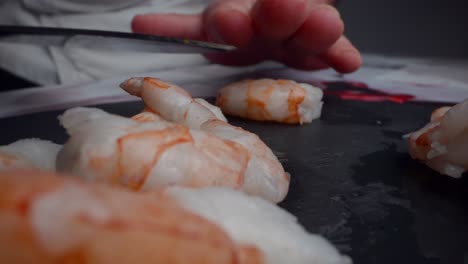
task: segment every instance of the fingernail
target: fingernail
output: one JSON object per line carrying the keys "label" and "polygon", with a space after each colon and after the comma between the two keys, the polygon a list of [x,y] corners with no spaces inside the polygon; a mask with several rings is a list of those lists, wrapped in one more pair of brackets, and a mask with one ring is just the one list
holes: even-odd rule
{"label": "fingernail", "polygon": [[341,50],[340,54],[342,57],[352,59],[360,59],[360,56],[358,52],[354,49],[346,49],[342,51]]}
{"label": "fingernail", "polygon": [[341,16],[338,10],[335,8],[329,5],[321,4],[322,5],[313,6],[311,11],[312,13],[315,12],[325,14],[329,14],[327,15],[332,16],[341,19]]}

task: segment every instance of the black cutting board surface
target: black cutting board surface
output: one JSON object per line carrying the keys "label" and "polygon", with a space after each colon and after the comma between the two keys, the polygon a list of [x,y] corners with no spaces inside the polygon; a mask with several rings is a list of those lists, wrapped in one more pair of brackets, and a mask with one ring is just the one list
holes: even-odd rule
{"label": "black cutting board surface", "polygon": [[[350,255],[356,264],[379,263],[409,263],[413,264],[440,263],[447,264],[468,263],[468,181],[466,177],[458,180],[443,176],[410,159],[403,135],[420,127],[428,121],[431,111],[440,105],[416,103],[399,104],[388,102],[373,103],[341,100],[327,96],[321,119],[303,126],[293,126],[269,123],[254,122],[230,118],[231,123],[256,133],[273,149],[292,176],[289,194],[281,206],[296,216],[309,231],[325,236],[344,253]],[[33,137],[51,140],[63,144],[68,136],[58,123],[57,116],[64,111],[51,111],[0,120],[1,133],[0,144],[6,144],[22,138]],[[138,113],[142,106],[140,102],[133,102],[97,106],[112,113],[128,116]]]}

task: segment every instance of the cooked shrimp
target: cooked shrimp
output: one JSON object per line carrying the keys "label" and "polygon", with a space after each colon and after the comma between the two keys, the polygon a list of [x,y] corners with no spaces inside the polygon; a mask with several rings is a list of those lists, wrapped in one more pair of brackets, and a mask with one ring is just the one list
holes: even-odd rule
{"label": "cooked shrimp", "polygon": [[152,263],[192,263],[196,264],[209,263],[232,263],[255,264],[265,263],[263,254],[255,245],[244,243],[237,243],[221,228],[207,219],[180,206],[175,199],[159,194],[130,192],[120,189],[98,184],[86,184],[70,178],[39,172],[11,171],[0,173],[0,248],[0,263]]}
{"label": "cooked shrimp", "polygon": [[290,179],[289,174],[285,172],[282,165],[271,150],[258,136],[239,127],[235,127],[224,121],[217,118],[215,114],[206,107],[193,99],[190,94],[181,87],[153,78],[131,78],[120,85],[121,87],[129,93],[136,96],[141,97],[146,106],[152,111],[160,115],[167,120],[185,125],[191,128],[198,129],[209,132],[222,139],[238,143],[248,150],[250,154],[247,169],[245,173],[246,191],[249,193],[256,193],[270,201],[277,202],[282,201],[285,197],[288,191]]}
{"label": "cooked shrimp", "polygon": [[[276,197],[272,199],[270,182],[260,181],[267,176],[262,175],[263,171],[268,172],[268,168],[261,171],[256,171],[261,165],[252,160],[246,148],[233,141],[222,139],[204,131],[189,129],[184,126],[163,121],[154,113],[144,112],[130,119],[109,114],[97,109],[83,108],[77,108],[66,111],[60,118],[62,124],[70,135],[69,140],[58,155],[57,164],[59,170],[84,177],[90,180],[96,180],[121,184],[137,190],[142,189],[156,189],[175,184],[197,187],[206,186],[226,186],[243,190],[250,194],[257,195],[269,200],[277,201]],[[244,140],[255,148],[255,138],[251,137]],[[212,130],[217,129],[214,122]],[[234,136],[240,136],[230,133]]]}
{"label": "cooked shrimp", "polygon": [[61,146],[50,141],[32,138],[28,139],[23,139],[4,146],[0,146],[0,170],[27,168],[34,168],[48,170],[55,170],[55,162],[57,154],[61,147]]}
{"label": "cooked shrimp", "polygon": [[290,80],[282,80],[264,79],[252,80],[248,79],[230,84],[220,89],[217,98],[216,103],[225,114],[260,121],[272,121],[291,124],[298,124],[309,123],[321,116],[323,102],[321,101],[323,96],[322,90],[305,83],[300,83]]}
{"label": "cooked shrimp", "polygon": [[57,170],[90,179],[118,184],[137,190],[158,189],[172,185],[181,185],[194,187],[211,186],[224,186],[245,190],[255,195],[262,195],[261,191],[255,190],[251,192],[250,182],[245,179],[249,156],[247,150],[239,144],[227,140],[223,140],[208,133],[198,130],[192,130],[182,125],[160,120],[156,122],[141,121],[144,114],[147,121],[158,116],[151,113],[144,113],[132,119],[110,114],[98,109],[88,108],[75,108],[66,111],[59,119],[67,131],[70,137],[57,156]]}
{"label": "cooked shrimp", "polygon": [[468,160],[467,156],[468,142],[468,100],[451,107],[442,107],[434,110],[431,116],[431,121],[424,127],[410,134],[409,139],[409,152],[412,158],[419,160],[440,173],[446,175],[456,178],[460,178],[464,172],[468,169]]}

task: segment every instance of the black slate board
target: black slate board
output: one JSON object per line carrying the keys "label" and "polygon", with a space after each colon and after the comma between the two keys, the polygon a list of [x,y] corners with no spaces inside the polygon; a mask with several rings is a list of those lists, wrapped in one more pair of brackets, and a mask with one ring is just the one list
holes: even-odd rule
{"label": "black slate board", "polygon": [[[439,175],[422,165],[410,159],[402,135],[419,128],[426,123],[432,110],[440,105],[415,103],[397,104],[388,102],[372,103],[345,101],[326,96],[322,118],[318,121],[302,126],[290,126],[277,124],[252,122],[230,118],[231,123],[241,126],[257,134],[273,149],[292,176],[290,191],[286,200],[280,205],[298,217],[299,221],[310,231],[324,235],[343,252],[350,255],[356,264],[379,263],[409,263],[413,264],[440,263],[449,264],[468,263],[468,181],[466,177],[459,180]],[[53,111],[0,120],[1,133],[0,140],[1,145],[26,137],[37,137],[63,143],[67,137],[57,120],[57,115],[64,111]],[[109,112],[129,116],[138,112],[142,107],[141,103],[134,102],[98,106]]]}

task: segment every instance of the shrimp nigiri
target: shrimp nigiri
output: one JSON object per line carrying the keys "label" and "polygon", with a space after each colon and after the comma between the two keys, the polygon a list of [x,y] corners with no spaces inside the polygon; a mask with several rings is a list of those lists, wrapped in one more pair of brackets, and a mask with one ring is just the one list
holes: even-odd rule
{"label": "shrimp nigiri", "polygon": [[[233,126],[217,117],[212,111],[195,100],[192,97],[186,90],[176,85],[154,78],[131,78],[121,84],[122,88],[129,93],[136,96],[141,97],[147,108],[167,120],[185,125],[191,128],[198,129],[208,132],[222,139],[238,143],[248,150],[250,155],[245,178],[246,182],[245,186],[248,193],[256,193],[270,201],[279,202],[285,198],[289,188],[290,177],[272,151],[258,136],[239,127]],[[257,193],[261,190],[261,194]]]}
{"label": "shrimp nigiri", "polygon": [[22,139],[5,146],[0,146],[0,170],[27,168],[31,168],[47,170],[55,170],[55,163],[57,154],[62,146],[49,141],[33,138],[29,139]]}
{"label": "shrimp nigiri", "polygon": [[263,253],[254,245],[245,243],[237,243],[220,227],[203,217],[183,208],[172,198],[152,193],[137,193],[98,184],[88,184],[66,177],[35,171],[0,172],[0,263],[127,263],[159,263],[230,264],[234,263],[251,264],[265,264]]}
{"label": "shrimp nigiri", "polygon": [[308,84],[287,80],[260,79],[254,80],[247,79],[242,81],[236,82],[223,87],[219,90],[216,103],[225,114],[260,121],[272,121],[291,124],[298,124],[309,123],[321,116],[323,94],[322,90]]}
{"label": "shrimp nigiri", "polygon": [[442,174],[456,178],[460,178],[464,172],[468,169],[468,160],[466,151],[468,148],[468,100],[451,107],[442,107],[433,111],[430,122],[425,126],[409,135],[409,152],[412,158],[424,162],[426,165]]}
{"label": "shrimp nigiri", "polygon": [[225,186],[248,191],[253,194],[261,195],[263,191],[249,188],[245,175],[249,154],[241,145],[231,141],[223,140],[208,133],[198,130],[192,130],[184,126],[168,122],[161,119],[154,113],[144,112],[132,118],[123,117],[107,113],[102,110],[93,108],[74,108],[66,111],[59,119],[70,136],[69,140],[65,143],[57,158],[57,168],[60,172],[64,172],[93,180],[122,185],[137,190],[158,189],[173,185],[182,185],[194,187],[213,186]]}

